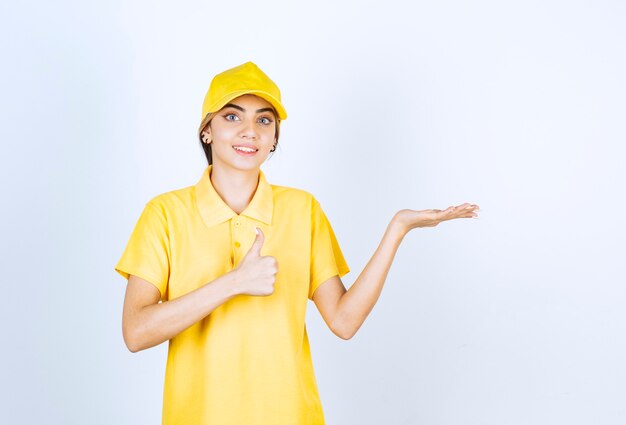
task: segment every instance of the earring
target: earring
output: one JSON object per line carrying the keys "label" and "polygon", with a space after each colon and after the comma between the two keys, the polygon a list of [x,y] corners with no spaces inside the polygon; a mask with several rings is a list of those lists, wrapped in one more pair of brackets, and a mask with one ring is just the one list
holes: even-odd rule
{"label": "earring", "polygon": [[277,144],[278,143],[274,144],[272,150],[271,148],[270,152],[274,152],[276,149]]}

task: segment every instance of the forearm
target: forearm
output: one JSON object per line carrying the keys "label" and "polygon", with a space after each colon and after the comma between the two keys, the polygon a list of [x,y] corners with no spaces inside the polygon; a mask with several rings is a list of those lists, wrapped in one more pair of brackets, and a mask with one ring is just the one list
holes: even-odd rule
{"label": "forearm", "polygon": [[351,338],[358,330],[372,310],[380,295],[393,260],[403,238],[407,232],[401,225],[396,222],[394,217],[387,227],[382,239],[373,255],[363,270],[349,289],[340,298],[334,320],[333,329],[345,339]]}
{"label": "forearm", "polygon": [[148,305],[140,310],[134,319],[135,325],[133,334],[129,348],[132,352],[143,350],[157,345],[172,338],[207,316],[218,307],[238,294],[235,273],[229,272],[195,290],[175,299],[161,303]]}

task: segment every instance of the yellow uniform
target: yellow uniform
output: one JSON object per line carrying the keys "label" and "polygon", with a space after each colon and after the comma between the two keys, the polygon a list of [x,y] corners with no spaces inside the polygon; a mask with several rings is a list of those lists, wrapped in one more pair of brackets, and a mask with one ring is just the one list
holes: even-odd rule
{"label": "yellow uniform", "polygon": [[209,165],[196,185],[158,195],[146,204],[116,269],[123,276],[135,275],[155,285],[159,290],[163,301],[174,299],[190,292],[237,267],[251,246],[256,234],[254,226],[261,228],[266,238],[260,254],[274,256],[278,264],[274,294],[267,296],[238,295],[220,306],[209,315],[170,340],[165,377],[163,405],[163,425],[322,425],[324,419],[313,368],[305,322],[307,301],[320,284],[335,275],[343,276],[350,271],[331,226],[318,201],[304,190],[268,184],[261,170],[257,189],[248,207],[238,215],[218,195],[211,183]]}

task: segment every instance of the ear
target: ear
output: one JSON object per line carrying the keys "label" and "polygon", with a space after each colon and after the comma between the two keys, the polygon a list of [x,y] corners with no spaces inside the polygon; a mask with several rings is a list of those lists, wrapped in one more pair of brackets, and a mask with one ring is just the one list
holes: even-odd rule
{"label": "ear", "polygon": [[211,137],[210,130],[204,130],[203,132],[202,130],[201,136],[203,143],[207,143],[208,144],[212,142]]}

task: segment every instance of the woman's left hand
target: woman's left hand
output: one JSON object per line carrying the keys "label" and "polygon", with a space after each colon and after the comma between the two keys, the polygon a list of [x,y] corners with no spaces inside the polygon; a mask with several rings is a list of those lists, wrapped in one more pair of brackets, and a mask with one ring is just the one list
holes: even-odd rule
{"label": "woman's left hand", "polygon": [[422,227],[432,227],[437,226],[440,222],[460,218],[478,218],[479,205],[467,203],[457,206],[451,206],[444,210],[435,209],[419,210],[404,209],[397,212],[394,217],[393,220],[407,232],[413,228]]}

